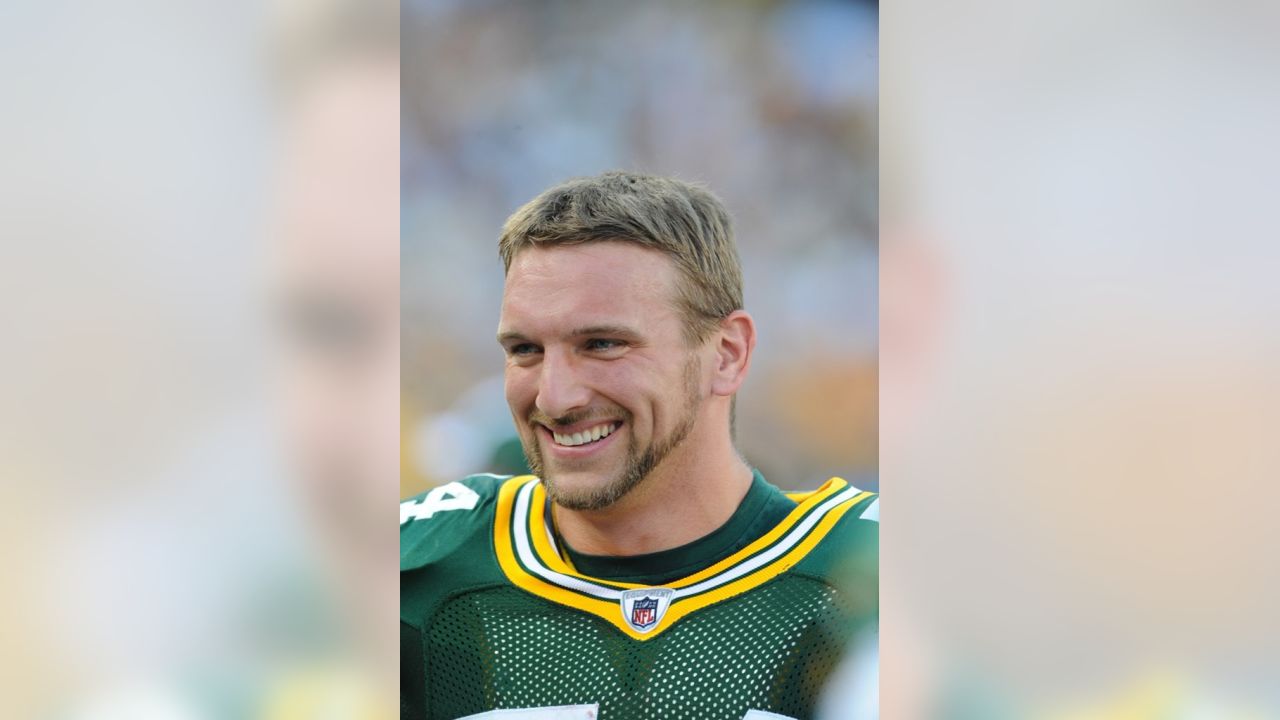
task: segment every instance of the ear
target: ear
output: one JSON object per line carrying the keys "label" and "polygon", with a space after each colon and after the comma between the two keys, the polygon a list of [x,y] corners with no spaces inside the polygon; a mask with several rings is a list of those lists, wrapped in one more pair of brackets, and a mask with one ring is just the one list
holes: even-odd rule
{"label": "ear", "polygon": [[724,319],[715,340],[715,364],[712,375],[711,389],[713,394],[721,396],[733,396],[746,378],[756,341],[756,335],[753,318],[744,310],[736,310]]}

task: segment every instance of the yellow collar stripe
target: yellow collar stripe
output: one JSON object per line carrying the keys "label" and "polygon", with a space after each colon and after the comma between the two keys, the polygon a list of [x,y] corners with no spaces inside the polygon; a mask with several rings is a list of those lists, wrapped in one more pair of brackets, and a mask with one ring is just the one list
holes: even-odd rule
{"label": "yellow collar stripe", "polygon": [[[823,503],[806,513],[797,515],[800,519],[798,523],[780,524],[780,529],[772,531],[742,554],[738,554],[712,569],[725,568],[704,580],[705,572],[676,582],[674,589],[678,598],[688,597],[733,580],[776,560],[799,542],[832,507],[860,492],[839,480],[831,484],[832,493],[823,493],[814,499]],[[517,490],[513,505],[512,534],[516,558],[525,569],[547,581],[584,594],[607,600],[616,599],[623,589],[641,589],[639,584],[601,583],[595,578],[576,573],[566,574],[549,567],[533,550],[533,540],[547,538],[548,543],[552,542],[548,532],[530,532],[533,516],[543,511],[543,507],[535,507],[532,500],[541,483],[532,479],[521,484]],[[785,537],[773,542],[785,532]]]}
{"label": "yellow collar stripe", "polygon": [[[670,588],[677,589],[698,583],[733,567],[777,542],[808,513],[846,487],[847,483],[839,478],[831,478],[818,490],[801,494],[803,501],[776,526],[768,533],[728,557],[697,573],[665,585]],[[539,483],[533,490],[529,532],[532,537],[535,552],[542,563],[557,572],[603,585],[625,589],[639,588],[643,585],[604,580],[583,575],[565,561],[553,545],[553,540],[544,516],[538,509],[545,507],[545,488]]]}
{"label": "yellow collar stripe", "polygon": [[547,567],[559,573],[602,585],[623,589],[636,589],[644,585],[604,580],[583,575],[570,565],[552,545],[552,534],[545,521],[546,494],[544,486],[539,481],[533,488],[530,502],[529,523],[528,531],[531,537],[533,548],[539,560]]}
{"label": "yellow collar stripe", "polygon": [[689,598],[683,602],[672,604],[658,630],[664,629],[681,618],[695,611],[730,598],[764,584],[793,567],[815,548],[847,511],[874,493],[864,492],[849,500],[843,502],[826,514],[814,529],[804,540],[778,560],[755,572],[714,590]]}
{"label": "yellow collar stripe", "polygon": [[847,487],[847,483],[840,478],[831,478],[817,491],[812,494],[795,508],[776,526],[768,532],[739,551],[701,571],[671,584],[673,588],[685,587],[705,580],[731,568],[771,546],[786,535],[790,530],[814,509]]}
{"label": "yellow collar stripe", "polygon": [[495,551],[501,568],[506,576],[518,586],[548,597],[564,592],[584,602],[598,602],[605,606],[612,607],[617,604],[610,599],[599,599],[586,597],[547,582],[526,570],[518,561],[513,532],[519,530],[513,526],[514,508],[518,491],[529,480],[530,476],[512,479],[504,484],[499,492],[496,509],[494,535]]}

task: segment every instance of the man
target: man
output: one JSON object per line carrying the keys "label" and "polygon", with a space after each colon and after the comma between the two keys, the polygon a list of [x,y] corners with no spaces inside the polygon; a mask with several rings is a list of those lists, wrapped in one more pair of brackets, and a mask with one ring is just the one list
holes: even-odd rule
{"label": "man", "polygon": [[878,499],[834,478],[813,493],[785,495],[748,466],[732,444],[733,398],[747,375],[756,340],[754,321],[743,308],[741,272],[726,210],[704,189],[671,179],[616,172],[555,186],[519,209],[504,226],[499,245],[507,276],[497,337],[506,355],[506,396],[533,475],[518,477],[474,476],[435,489],[401,506],[401,705],[404,718],[510,717],[515,718],[678,718],[811,717],[825,681],[855,631],[875,626]]}

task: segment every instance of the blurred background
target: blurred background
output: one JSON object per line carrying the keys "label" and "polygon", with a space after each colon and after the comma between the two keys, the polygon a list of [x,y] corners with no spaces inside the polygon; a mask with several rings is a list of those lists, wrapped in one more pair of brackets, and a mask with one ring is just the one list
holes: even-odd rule
{"label": "blurred background", "polygon": [[7,570],[0,602],[0,716],[7,718],[238,718],[393,717],[397,681],[395,535],[390,513],[398,475],[399,301],[398,291],[399,9],[396,2],[73,2],[6,2],[0,12],[0,98],[0,326],[0,560]]}
{"label": "blurred background", "polygon": [[903,0],[886,5],[882,16],[881,473],[885,498],[882,529],[882,707],[886,718],[1280,718],[1280,583],[1278,502],[1280,403],[1280,248],[1276,236],[1280,48],[1280,6],[1272,2],[1108,2],[1034,3],[1000,0],[955,4]]}
{"label": "blurred background", "polygon": [[496,241],[506,216],[541,191],[571,177],[624,168],[705,183],[724,200],[733,216],[744,269],[746,306],[757,320],[760,338],[751,374],[738,399],[738,447],[772,482],[785,488],[811,489],[837,474],[866,489],[877,487],[877,9],[875,3],[844,0],[665,2],[466,2],[407,0],[403,5],[403,119],[401,142],[402,497],[473,472],[521,472],[523,460],[502,391],[503,354],[494,339],[504,279]]}

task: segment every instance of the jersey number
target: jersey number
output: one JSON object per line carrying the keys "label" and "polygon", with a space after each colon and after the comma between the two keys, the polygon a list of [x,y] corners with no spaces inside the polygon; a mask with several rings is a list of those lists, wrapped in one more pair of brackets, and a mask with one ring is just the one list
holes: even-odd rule
{"label": "jersey number", "polygon": [[479,500],[479,495],[466,486],[456,481],[433,489],[420,501],[409,501],[400,505],[400,525],[412,519],[428,519],[438,512],[473,509]]}

